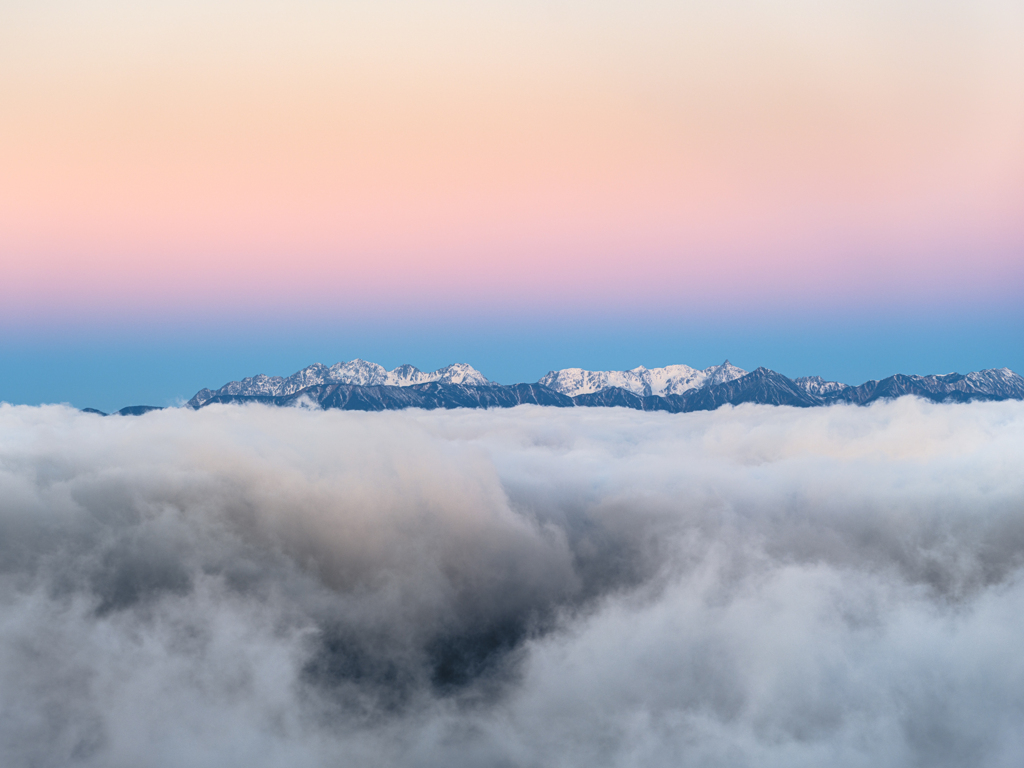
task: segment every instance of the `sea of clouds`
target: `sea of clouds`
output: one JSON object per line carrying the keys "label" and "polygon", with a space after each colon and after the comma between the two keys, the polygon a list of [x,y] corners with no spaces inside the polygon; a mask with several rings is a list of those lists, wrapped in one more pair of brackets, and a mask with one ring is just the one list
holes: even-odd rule
{"label": "sea of clouds", "polygon": [[61,407],[0,407],[0,764],[7,766],[454,766],[1021,766],[1024,751],[1024,403],[936,405],[905,398],[868,407],[726,407],[710,413],[670,414],[594,408],[365,413],[225,406],[106,418]]}

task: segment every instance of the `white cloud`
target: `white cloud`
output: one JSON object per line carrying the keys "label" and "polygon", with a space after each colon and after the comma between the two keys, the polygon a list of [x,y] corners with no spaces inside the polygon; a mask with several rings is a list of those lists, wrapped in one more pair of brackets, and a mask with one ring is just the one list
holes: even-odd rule
{"label": "white cloud", "polygon": [[356,413],[218,406],[106,419],[58,407],[0,407],[0,762],[6,765],[316,765],[345,763],[365,765],[1017,765],[1024,754],[1024,665],[1018,647],[1024,632],[1024,406],[1017,402],[935,405],[904,399],[870,406],[797,409],[750,406],[681,415],[600,409]]}

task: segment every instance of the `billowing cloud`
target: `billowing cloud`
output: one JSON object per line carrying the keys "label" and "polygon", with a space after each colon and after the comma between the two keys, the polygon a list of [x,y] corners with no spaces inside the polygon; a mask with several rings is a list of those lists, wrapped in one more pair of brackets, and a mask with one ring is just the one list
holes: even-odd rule
{"label": "billowing cloud", "polygon": [[871,406],[797,409],[749,406],[683,415],[599,409],[355,413],[231,406],[105,418],[58,407],[0,407],[0,763],[15,766],[579,765],[869,766],[1018,765],[1024,754],[1024,665],[1019,650],[1024,625],[1024,408],[1017,402],[935,405],[906,399]]}

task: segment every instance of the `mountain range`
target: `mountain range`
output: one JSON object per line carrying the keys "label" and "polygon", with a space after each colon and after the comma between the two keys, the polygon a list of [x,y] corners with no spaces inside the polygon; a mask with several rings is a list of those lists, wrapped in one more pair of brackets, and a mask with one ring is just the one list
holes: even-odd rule
{"label": "mountain range", "polygon": [[[683,412],[714,409],[726,404],[753,403],[809,407],[840,403],[865,404],[878,400],[911,395],[937,402],[1024,399],[1024,378],[1006,368],[928,376],[899,374],[855,386],[811,376],[792,379],[761,366],[750,373],[727,362],[700,370],[683,364],[650,369],[641,366],[627,371],[591,371],[575,368],[552,371],[535,383],[504,385],[491,381],[469,364],[453,364],[428,373],[406,364],[390,371],[377,364],[357,359],[332,365],[313,364],[287,377],[259,375],[230,382],[216,390],[202,389],[186,404],[195,409],[219,403],[259,402],[279,406],[299,406],[374,411],[413,408],[432,409],[510,407],[524,403],[561,407],[616,406],[648,411]],[[151,406],[130,406],[117,413],[134,416],[155,409]]]}
{"label": "mountain range", "polygon": [[404,387],[428,383],[435,383],[485,387],[495,385],[474,368],[465,364],[453,364],[429,373],[423,372],[411,365],[402,365],[390,371],[378,364],[357,359],[328,366],[319,363],[315,363],[287,377],[259,375],[228,383],[217,390],[201,389],[187,404],[193,407],[198,407],[217,397],[228,396],[242,396],[279,397],[293,395],[313,387],[336,383],[367,387],[377,386]]}

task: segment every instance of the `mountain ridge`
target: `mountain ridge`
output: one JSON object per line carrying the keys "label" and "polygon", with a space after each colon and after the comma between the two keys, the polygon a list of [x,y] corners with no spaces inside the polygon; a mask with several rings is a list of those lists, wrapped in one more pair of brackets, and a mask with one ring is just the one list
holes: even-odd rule
{"label": "mountain ridge", "polygon": [[337,363],[331,366],[315,363],[287,377],[259,375],[230,382],[217,390],[202,389],[187,402],[189,406],[198,407],[217,395],[269,396],[274,397],[287,396],[311,387],[338,383],[362,386],[394,386],[401,387],[433,382],[490,386],[495,385],[473,367],[463,363],[455,363],[428,373],[406,363],[388,372],[382,365],[358,359]]}
{"label": "mountain ridge", "polygon": [[614,386],[640,395],[676,395],[704,387],[733,380],[747,374],[745,370],[738,368],[727,360],[719,366],[712,366],[702,370],[679,364],[650,369],[642,366],[626,371],[591,371],[578,368],[563,369],[550,372],[540,379],[538,383],[566,395],[573,396],[596,393]]}
{"label": "mountain ridge", "polygon": [[[577,367],[549,372],[537,382],[504,385],[491,381],[469,364],[455,363],[427,373],[407,364],[388,371],[379,365],[358,359],[329,366],[317,362],[287,377],[259,375],[228,383],[216,390],[202,389],[185,405],[193,410],[215,404],[261,402],[270,405],[377,411],[410,408],[488,408],[532,404],[559,407],[623,407],[647,411],[690,412],[746,403],[811,407],[842,403],[861,405],[911,395],[937,402],[1024,399],[1024,378],[1007,368],[989,369],[966,374],[896,375],[854,386],[810,375],[792,379],[762,366],[749,373],[727,361],[701,370],[682,364],[649,369],[642,366],[626,371],[588,371]],[[118,410],[115,415],[141,415],[160,407],[133,405]],[[109,415],[88,407],[84,412]]]}
{"label": "mountain ridge", "polygon": [[[414,408],[432,409],[512,407],[525,403],[557,407],[622,407],[647,411],[690,412],[746,403],[812,407],[841,403],[864,405],[877,400],[913,395],[937,402],[1024,399],[1024,378],[1006,368],[925,376],[899,374],[855,386],[811,376],[792,379],[762,366],[748,373],[728,362],[701,370],[683,364],[651,369],[642,366],[626,371],[588,371],[576,368],[550,372],[537,382],[502,385],[489,380],[468,364],[454,364],[426,373],[407,365],[388,371],[374,363],[357,360],[328,367],[318,363],[287,377],[257,376],[226,384],[218,390],[202,389],[187,405],[195,409],[217,404],[259,402],[274,405],[374,411]],[[118,412],[126,415],[145,411],[140,407],[129,407]]]}

